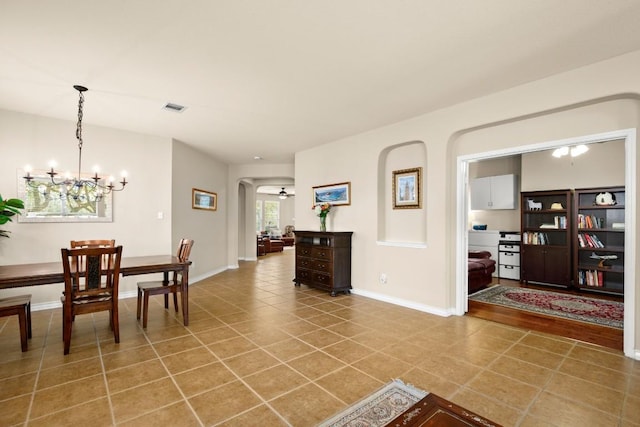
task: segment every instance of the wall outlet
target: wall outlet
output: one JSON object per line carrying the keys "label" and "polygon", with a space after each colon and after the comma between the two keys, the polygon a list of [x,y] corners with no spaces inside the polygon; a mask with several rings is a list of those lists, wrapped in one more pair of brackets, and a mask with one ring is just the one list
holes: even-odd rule
{"label": "wall outlet", "polygon": [[387,275],[385,273],[381,273],[379,277],[379,280],[380,284],[386,284],[387,282]]}

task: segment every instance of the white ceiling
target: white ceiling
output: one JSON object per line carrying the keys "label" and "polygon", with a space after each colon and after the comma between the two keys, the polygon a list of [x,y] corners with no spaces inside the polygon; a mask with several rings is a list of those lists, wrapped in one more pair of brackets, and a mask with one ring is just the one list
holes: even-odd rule
{"label": "white ceiling", "polygon": [[[292,163],[294,152],[618,55],[640,49],[640,0],[289,0],[40,0],[0,1],[0,108],[76,121],[78,95],[73,84],[87,85],[83,122],[178,139],[228,163],[252,163],[254,156],[262,156],[265,163]],[[161,110],[166,101],[189,107],[181,114]],[[76,145],[75,135],[70,135],[70,144]]]}

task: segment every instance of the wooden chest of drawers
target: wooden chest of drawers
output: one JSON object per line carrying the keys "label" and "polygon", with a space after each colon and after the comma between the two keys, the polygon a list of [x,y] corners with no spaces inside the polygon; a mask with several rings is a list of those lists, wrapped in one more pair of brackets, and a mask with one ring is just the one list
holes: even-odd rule
{"label": "wooden chest of drawers", "polygon": [[351,285],[351,240],[352,232],[325,232],[303,231],[295,230],[295,237],[296,265],[295,272],[296,276],[293,280],[296,286],[303,284],[328,291],[334,296],[339,292],[350,293]]}

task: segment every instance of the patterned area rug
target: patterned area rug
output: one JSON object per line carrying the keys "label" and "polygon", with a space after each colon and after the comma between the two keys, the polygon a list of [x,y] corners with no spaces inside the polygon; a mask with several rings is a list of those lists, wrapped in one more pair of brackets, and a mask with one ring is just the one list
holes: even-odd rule
{"label": "patterned area rug", "polygon": [[385,425],[427,395],[428,393],[403,383],[401,380],[396,379],[371,395],[358,402],[336,415],[320,424],[319,427],[380,427]]}
{"label": "patterned area rug", "polygon": [[593,298],[572,295],[531,289],[508,287],[496,285],[468,296],[470,300],[493,304],[554,316],[562,317],[574,320],[622,329],[624,322],[623,315],[625,305],[621,302],[601,300]]}

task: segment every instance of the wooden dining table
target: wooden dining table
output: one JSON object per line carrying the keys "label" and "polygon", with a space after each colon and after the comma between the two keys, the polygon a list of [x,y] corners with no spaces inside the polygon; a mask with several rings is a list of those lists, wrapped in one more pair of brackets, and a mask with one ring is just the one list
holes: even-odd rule
{"label": "wooden dining table", "polygon": [[[181,272],[181,299],[183,310],[183,324],[188,327],[188,275],[191,261],[181,261],[176,255],[152,255],[150,256],[122,257],[121,261],[120,272],[122,276],[127,276],[157,273],[164,273],[164,282],[169,283],[169,272]],[[0,265],[0,289],[34,286],[60,283],[64,283],[64,276],[62,262],[45,262],[41,263],[6,265]]]}

